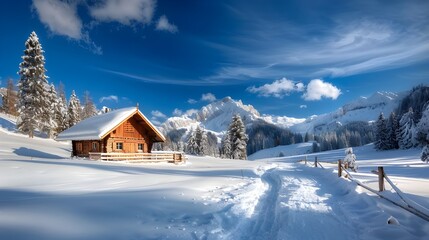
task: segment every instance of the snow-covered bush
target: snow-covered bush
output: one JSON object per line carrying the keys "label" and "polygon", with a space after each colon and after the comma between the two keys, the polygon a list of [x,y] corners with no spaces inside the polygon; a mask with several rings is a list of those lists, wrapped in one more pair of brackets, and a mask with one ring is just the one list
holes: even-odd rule
{"label": "snow-covered bush", "polygon": [[346,148],[345,151],[346,156],[345,156],[344,160],[345,168],[347,168],[351,169],[356,172],[358,168],[358,166],[356,162],[356,156],[357,155],[353,154],[353,149],[351,148]]}

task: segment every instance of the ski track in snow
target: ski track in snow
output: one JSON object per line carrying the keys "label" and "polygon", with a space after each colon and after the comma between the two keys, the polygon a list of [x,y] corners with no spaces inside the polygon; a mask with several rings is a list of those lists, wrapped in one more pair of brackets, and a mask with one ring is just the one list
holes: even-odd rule
{"label": "ski track in snow", "polygon": [[[358,239],[359,233],[349,230],[354,229],[351,223],[348,216],[344,213],[340,202],[329,202],[330,197],[339,193],[328,186],[321,186],[314,177],[304,170],[289,166],[285,168],[279,168],[271,169],[262,175],[262,180],[270,186],[257,205],[255,215],[246,222],[245,219],[232,235],[231,239],[340,239]],[[327,229],[335,227],[338,231],[325,231]]]}

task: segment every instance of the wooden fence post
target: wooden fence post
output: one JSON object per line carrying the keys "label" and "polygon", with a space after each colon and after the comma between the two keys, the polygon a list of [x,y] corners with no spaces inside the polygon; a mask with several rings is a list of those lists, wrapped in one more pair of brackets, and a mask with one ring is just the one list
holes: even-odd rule
{"label": "wooden fence post", "polygon": [[338,161],[338,177],[341,177],[342,175],[342,161],[340,158]]}
{"label": "wooden fence post", "polygon": [[307,156],[305,156],[305,165],[307,165]]}
{"label": "wooden fence post", "polygon": [[385,190],[384,185],[384,168],[382,167],[378,167],[378,172],[379,192],[381,192]]}
{"label": "wooden fence post", "polygon": [[318,162],[317,157],[316,155],[314,164],[317,169],[317,160]]}

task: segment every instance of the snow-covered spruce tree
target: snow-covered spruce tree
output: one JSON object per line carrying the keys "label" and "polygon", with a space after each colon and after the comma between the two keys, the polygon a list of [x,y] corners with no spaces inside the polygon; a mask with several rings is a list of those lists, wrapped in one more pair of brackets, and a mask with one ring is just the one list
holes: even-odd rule
{"label": "snow-covered spruce tree", "polygon": [[[421,160],[424,162],[428,163],[429,161],[429,144],[426,144],[423,148],[421,154]],[[429,139],[426,140],[429,141]]]}
{"label": "snow-covered spruce tree", "polygon": [[315,140],[312,145],[312,151],[313,153],[320,152],[320,149],[319,145]]}
{"label": "snow-covered spruce tree", "polygon": [[190,154],[196,154],[197,150],[198,149],[195,149],[196,144],[195,141],[195,135],[193,130],[192,129],[189,135],[189,137],[187,141],[186,148],[186,152]]}
{"label": "snow-covered spruce tree", "polygon": [[68,126],[71,127],[73,126],[81,120],[80,111],[81,113],[81,107],[80,102],[76,95],[74,90],[73,90],[69,100],[68,111]]}
{"label": "snow-covered spruce tree", "polygon": [[245,128],[244,124],[241,119],[240,115],[236,114],[237,115],[234,115],[231,123],[228,130],[229,130],[231,145],[231,157],[234,159],[243,159],[243,160],[247,159],[247,142],[248,138],[245,132]]}
{"label": "snow-covered spruce tree", "polygon": [[227,131],[224,136],[221,143],[221,149],[222,153],[221,154],[222,158],[232,158],[231,149],[232,146],[231,145],[230,133],[231,132]]}
{"label": "snow-covered spruce tree", "polygon": [[378,150],[385,150],[389,149],[388,142],[388,131],[386,121],[382,112],[380,114],[376,123],[376,137],[375,148]]}
{"label": "snow-covered spruce tree", "polygon": [[420,145],[424,146],[428,144],[429,143],[427,140],[429,133],[429,100],[425,105],[425,107],[422,113],[422,116],[420,120],[417,124],[416,126],[417,132],[417,139]]}
{"label": "snow-covered spruce tree", "polygon": [[199,155],[208,155],[210,147],[208,142],[207,133],[203,128],[201,131],[201,140],[199,146],[198,145],[199,151]]}
{"label": "snow-covered spruce tree", "polygon": [[204,130],[197,126],[196,130],[191,133],[189,139],[188,138],[187,149],[188,153],[194,154],[197,155],[204,155],[208,154],[209,149],[209,145],[208,141],[207,134]]}
{"label": "snow-covered spruce tree", "polygon": [[415,124],[413,118],[413,109],[411,108],[410,107],[409,111],[402,116],[399,122],[400,130],[400,136],[399,147],[402,149],[408,149],[417,146],[416,133],[416,129]]}
{"label": "snow-covered spruce tree", "polygon": [[46,86],[48,85],[45,66],[45,60],[43,53],[42,47],[35,32],[32,32],[25,44],[26,48],[22,57],[23,60],[20,64],[20,68],[19,72],[20,78],[18,85],[18,109],[19,117],[17,122],[17,126],[20,131],[32,137],[34,136],[34,131],[38,128],[44,125],[40,126],[43,121],[42,116],[49,111],[49,101],[47,91],[49,88]]}
{"label": "snow-covered spruce tree", "polygon": [[388,149],[398,149],[399,147],[397,137],[399,130],[399,122],[394,112],[391,112],[389,119],[387,123],[388,136],[387,140],[388,144]]}
{"label": "snow-covered spruce tree", "polygon": [[58,86],[57,106],[54,111],[56,112],[54,114],[57,127],[56,132],[56,133],[60,133],[65,130],[69,127],[68,120],[68,111],[66,99],[65,97],[64,86],[60,83],[59,88]]}
{"label": "snow-covered spruce tree", "polygon": [[50,138],[52,138],[57,134],[56,130],[57,128],[57,124],[55,114],[58,107],[58,99],[57,94],[55,88],[53,84],[52,84],[50,86],[49,84],[48,97],[49,106],[48,111],[45,111],[42,116],[43,122],[43,131],[47,133]]}
{"label": "snow-covered spruce tree", "polygon": [[97,115],[97,110],[92,100],[88,91],[85,91],[84,94],[84,102],[81,116],[82,118],[82,120],[93,116]]}
{"label": "snow-covered spruce tree", "polygon": [[201,150],[202,150],[201,145],[202,140],[203,136],[203,132],[201,128],[198,125],[194,133],[195,144],[194,145],[195,150],[195,154],[200,155],[202,155]]}
{"label": "snow-covered spruce tree", "polygon": [[421,160],[424,162],[429,162],[429,102],[428,102],[422,114],[422,116],[418,124],[417,123],[418,136],[420,144],[424,146],[423,147],[421,155]]}

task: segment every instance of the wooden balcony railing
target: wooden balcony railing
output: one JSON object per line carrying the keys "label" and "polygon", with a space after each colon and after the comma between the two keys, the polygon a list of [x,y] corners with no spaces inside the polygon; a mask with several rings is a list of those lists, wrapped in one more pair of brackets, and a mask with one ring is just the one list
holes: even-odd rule
{"label": "wooden balcony railing", "polygon": [[179,152],[155,153],[109,153],[93,152],[89,152],[89,156],[91,160],[117,161],[124,161],[137,163],[140,162],[171,162],[177,164],[182,162],[186,162],[186,157],[183,153]]}

